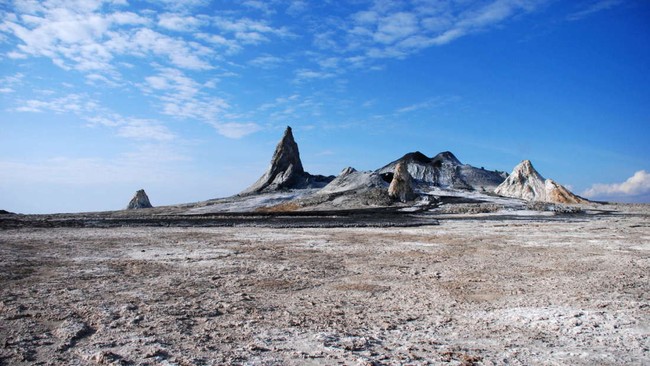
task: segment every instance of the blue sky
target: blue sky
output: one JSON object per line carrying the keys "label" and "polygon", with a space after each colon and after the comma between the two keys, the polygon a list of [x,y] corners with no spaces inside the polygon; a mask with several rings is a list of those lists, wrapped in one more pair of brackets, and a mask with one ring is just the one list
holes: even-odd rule
{"label": "blue sky", "polygon": [[485,168],[509,171],[521,160],[530,159],[541,174],[591,198],[646,202],[650,200],[650,3],[645,1],[601,0],[569,1],[515,0],[459,1],[347,1],[69,0],[17,1],[0,3],[0,209],[25,213],[96,211],[124,208],[135,191],[144,187],[154,205],[192,202],[235,194],[254,182],[265,170],[285,126],[292,125],[304,165],[310,173],[335,175],[349,165],[361,170],[376,169],[416,149],[430,156],[446,150],[453,151],[462,162]]}

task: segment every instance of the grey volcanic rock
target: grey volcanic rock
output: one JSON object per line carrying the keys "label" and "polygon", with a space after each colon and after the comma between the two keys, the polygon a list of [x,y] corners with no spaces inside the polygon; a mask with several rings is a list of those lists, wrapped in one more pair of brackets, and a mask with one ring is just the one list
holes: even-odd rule
{"label": "grey volcanic rock", "polygon": [[405,163],[399,162],[395,167],[393,178],[388,189],[388,193],[391,198],[398,200],[402,202],[407,202],[415,199],[416,195],[414,192],[412,179],[408,171]]}
{"label": "grey volcanic rock", "polygon": [[490,192],[504,181],[506,174],[502,172],[485,170],[481,168],[476,168],[470,165],[461,163],[451,152],[447,151],[438,154],[430,159],[419,151],[407,154],[401,158],[379,169],[377,172],[384,175],[393,173],[397,164],[401,162],[406,165],[408,171],[414,180],[425,184],[447,189],[456,189],[486,191]]}
{"label": "grey volcanic rock", "polygon": [[376,188],[381,188],[385,189],[388,185],[377,172],[360,172],[351,167],[347,167],[330,183],[318,192],[318,194],[329,194],[357,190]]}
{"label": "grey volcanic rock", "polygon": [[143,189],[139,189],[129,203],[127,207],[128,210],[135,209],[150,208],[154,207],[151,204],[147,195]]}
{"label": "grey volcanic rock", "polygon": [[495,189],[495,193],[507,197],[511,197],[524,199],[530,201],[546,202],[570,204],[587,203],[588,201],[572,193],[564,187],[550,179],[545,179],[538,173],[529,160],[524,160],[515,167],[509,177],[500,185]]}
{"label": "grey volcanic rock", "polygon": [[315,188],[322,188],[335,178],[316,175],[312,175],[304,171],[300,157],[298,146],[294,139],[291,128],[288,125],[281,140],[278,144],[272,157],[270,165],[266,172],[252,185],[241,193],[243,195],[283,190],[288,189]]}

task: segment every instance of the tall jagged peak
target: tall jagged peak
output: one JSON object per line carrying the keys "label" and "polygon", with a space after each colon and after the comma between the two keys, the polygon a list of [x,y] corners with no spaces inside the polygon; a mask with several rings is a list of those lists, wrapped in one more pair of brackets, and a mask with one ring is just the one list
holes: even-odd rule
{"label": "tall jagged peak", "polygon": [[129,203],[127,207],[128,210],[134,209],[151,208],[153,207],[150,202],[148,197],[144,189],[139,189],[135,194]]}
{"label": "tall jagged peak", "polygon": [[281,140],[276,147],[271,163],[272,168],[274,165],[278,168],[282,169],[292,167],[295,173],[302,173],[304,172],[299,152],[298,146],[294,138],[291,127],[287,126]]}
{"label": "tall jagged peak", "polygon": [[269,166],[266,172],[251,186],[240,194],[249,194],[274,191],[285,189],[299,188],[322,187],[331,181],[334,177],[313,176],[305,172],[301,161],[298,146],[294,139],[291,127],[287,126],[282,138],[277,145]]}

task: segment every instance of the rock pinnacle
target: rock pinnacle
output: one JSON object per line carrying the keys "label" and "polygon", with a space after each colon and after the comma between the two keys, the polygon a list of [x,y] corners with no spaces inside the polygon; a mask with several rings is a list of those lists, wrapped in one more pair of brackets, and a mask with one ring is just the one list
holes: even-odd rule
{"label": "rock pinnacle", "polygon": [[331,181],[334,177],[313,176],[304,171],[299,152],[298,146],[294,139],[291,127],[287,126],[282,138],[276,148],[267,171],[252,185],[241,193],[245,195],[266,192],[276,191],[285,189],[302,188],[322,187]]}
{"label": "rock pinnacle", "polygon": [[402,202],[406,202],[414,199],[416,195],[413,190],[412,179],[407,169],[407,166],[400,161],[395,167],[393,178],[388,189],[388,193],[391,198],[398,200]]}
{"label": "rock pinnacle", "polygon": [[143,189],[141,189],[136,192],[134,196],[129,203],[127,207],[130,210],[135,209],[150,208],[154,207],[151,204],[147,195]]}

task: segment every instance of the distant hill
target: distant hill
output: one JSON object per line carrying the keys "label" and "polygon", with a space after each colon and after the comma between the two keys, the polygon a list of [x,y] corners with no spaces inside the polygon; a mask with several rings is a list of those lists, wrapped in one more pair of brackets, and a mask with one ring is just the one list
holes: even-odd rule
{"label": "distant hill", "polygon": [[[392,206],[415,209],[435,205],[442,196],[447,202],[490,203],[495,207],[526,207],[526,201],[568,204],[588,203],[588,201],[572,193],[564,187],[549,179],[544,179],[532,166],[528,159],[519,164],[510,175],[504,172],[479,168],[463,163],[449,150],[430,157],[418,151],[412,152],[374,171],[358,171],[351,167],[344,168],[337,177],[332,176],[314,175],[304,171],[298,148],[291,127],[287,127],[273,154],[269,167],[257,181],[238,195],[227,198],[207,201],[190,209],[190,213],[230,212],[262,210],[269,212],[304,210],[345,210]],[[396,167],[400,167],[397,175]]]}
{"label": "distant hill", "polygon": [[427,183],[436,187],[450,189],[473,190],[485,192],[491,192],[506,179],[507,174],[503,172],[493,171],[477,168],[467,164],[462,164],[458,158],[452,153],[448,151],[442,152],[431,158],[426,156],[420,152],[416,151],[405,155],[399,159],[377,170],[381,174],[393,174],[396,164],[401,163],[406,165],[408,171],[416,181]]}

